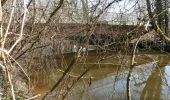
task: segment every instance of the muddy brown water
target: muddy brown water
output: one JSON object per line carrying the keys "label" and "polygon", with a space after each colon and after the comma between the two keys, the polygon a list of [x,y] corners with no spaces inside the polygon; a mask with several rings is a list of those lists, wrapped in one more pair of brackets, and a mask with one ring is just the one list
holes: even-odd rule
{"label": "muddy brown water", "polygon": [[[94,52],[85,57],[81,57],[79,64],[74,65],[73,69],[69,73],[70,77],[76,77],[80,75],[86,68],[90,68],[89,72],[79,81],[76,84],[67,95],[66,100],[126,100],[126,80],[128,71],[128,67],[130,63],[131,59],[130,55],[121,55],[117,53],[111,53],[104,55],[99,55]],[[131,89],[132,99],[135,100],[170,100],[170,55],[163,53],[143,53],[137,55],[135,60],[136,64],[135,68],[133,69],[131,81],[130,85]],[[31,77],[32,83],[32,90],[34,94],[41,94],[42,96],[48,91],[49,91],[63,73],[64,68],[60,69],[54,68],[55,69],[41,70],[33,72]],[[65,57],[65,62],[69,63],[71,59],[72,59],[74,55],[70,54]],[[106,58],[104,59],[99,61],[99,58]],[[53,100],[57,100],[54,97]]]}

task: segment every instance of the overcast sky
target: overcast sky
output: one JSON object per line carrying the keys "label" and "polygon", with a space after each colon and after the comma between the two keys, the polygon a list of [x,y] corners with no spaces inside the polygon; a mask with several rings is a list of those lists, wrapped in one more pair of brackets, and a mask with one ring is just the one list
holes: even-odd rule
{"label": "overcast sky", "polygon": [[[135,15],[133,15],[132,12],[133,12],[135,7],[134,5],[136,4],[136,0],[122,0],[122,1],[114,3],[107,11],[104,15],[103,14],[101,21],[102,19],[105,20],[111,20],[115,19],[113,17],[116,15],[113,15],[117,13],[130,14],[126,16],[129,16],[129,19],[132,19],[133,16],[137,16]],[[40,5],[46,6],[46,5],[49,0],[36,0],[36,2]],[[89,2],[90,3],[90,1],[93,1],[94,5],[96,3],[94,2],[99,0],[94,0],[95,1],[91,0],[88,0]],[[114,0],[108,0],[108,3],[112,1]],[[27,4],[30,0],[26,0]],[[105,0],[100,0],[103,2],[105,2]],[[89,5],[93,5],[91,4],[89,4]],[[82,0],[77,0],[80,1]],[[141,0],[137,0],[139,1]],[[81,6],[81,3],[80,4]]]}
{"label": "overcast sky", "polygon": [[[113,4],[112,6],[114,9],[114,11],[118,13],[120,12],[120,8],[122,12],[125,12],[134,6],[135,2],[132,2],[132,0],[123,0],[119,2]],[[37,3],[42,3],[40,4],[45,6],[49,0],[36,0]],[[24,0],[28,3],[30,0]],[[108,0],[108,2],[109,2],[113,0]],[[109,9],[112,11],[113,9]],[[93,0],[90,0],[90,1],[94,1]],[[131,11],[134,9],[129,10]],[[96,1],[98,0],[94,0],[95,1]]]}

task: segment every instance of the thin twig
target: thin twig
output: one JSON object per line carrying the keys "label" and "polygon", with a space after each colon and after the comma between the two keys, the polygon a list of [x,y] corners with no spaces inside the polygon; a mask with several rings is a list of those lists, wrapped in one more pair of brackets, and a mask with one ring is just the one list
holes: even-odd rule
{"label": "thin twig", "polygon": [[26,72],[22,67],[13,57],[9,55],[7,50],[2,50],[4,49],[0,48],[0,51],[4,53],[2,54],[5,54],[11,58],[21,69],[25,75],[28,79],[29,81],[30,79],[29,77],[26,73]]}
{"label": "thin twig", "polygon": [[16,0],[14,0],[13,3],[12,11],[11,12],[9,21],[5,34],[3,38],[2,45],[2,50],[4,47],[6,42],[7,34],[8,36],[8,31],[9,31],[12,20],[14,13],[16,4]]}
{"label": "thin twig", "polygon": [[25,5],[24,9],[25,8],[24,12],[24,16],[23,17],[21,29],[19,37],[9,50],[8,53],[12,53],[11,52],[22,39],[24,26],[25,24],[26,15],[28,10],[27,9],[25,4],[24,7]]}
{"label": "thin twig", "polygon": [[130,67],[127,78],[127,82],[126,86],[127,90],[127,100],[131,100],[131,97],[130,86],[131,74],[133,69],[135,65],[135,55],[137,46],[141,38],[141,36],[137,41],[134,48],[132,56],[131,64]]}
{"label": "thin twig", "polygon": [[17,100],[15,98],[14,87],[12,83],[11,74],[7,69],[9,83],[11,88],[10,87],[11,91],[13,100]]}
{"label": "thin twig", "polygon": [[24,74],[27,78],[29,82],[29,86],[30,84],[30,78],[26,72],[23,68],[12,56],[8,55],[20,68]]}
{"label": "thin twig", "polygon": [[42,99],[43,100],[48,96],[48,94],[55,90],[64,78],[67,74],[72,68],[76,61],[75,57],[71,62],[68,67],[65,71],[61,77],[57,82],[52,88],[49,92],[48,91]]}
{"label": "thin twig", "polygon": [[[69,73],[66,74],[69,76],[75,78],[79,77],[79,76]],[[84,76],[80,77],[84,79],[88,79],[92,78],[92,79],[96,77],[82,77]],[[57,69],[58,71],[64,73],[66,71],[59,69]]]}
{"label": "thin twig", "polygon": [[71,90],[73,87],[74,86],[75,86],[78,81],[91,69],[88,69],[86,70],[78,77],[77,78],[67,90],[65,94],[66,95],[64,95],[62,100],[64,100],[64,99]]}
{"label": "thin twig", "polygon": [[35,100],[36,98],[41,96],[41,94],[37,94],[39,95],[36,95],[30,98],[26,99],[27,100]]}

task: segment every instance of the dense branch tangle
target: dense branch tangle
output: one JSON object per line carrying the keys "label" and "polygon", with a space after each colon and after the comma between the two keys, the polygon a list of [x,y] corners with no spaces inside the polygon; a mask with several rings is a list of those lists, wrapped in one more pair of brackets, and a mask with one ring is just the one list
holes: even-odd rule
{"label": "dense branch tangle", "polygon": [[151,4],[150,0],[146,0],[147,9],[149,17],[150,21],[151,19],[151,24],[156,32],[158,32],[165,40],[168,45],[170,42],[170,38],[168,36],[168,20],[169,22],[168,17],[167,4],[167,0],[163,1],[165,0],[156,0],[155,4],[156,8],[156,15],[153,14],[155,13],[153,13],[151,8]]}

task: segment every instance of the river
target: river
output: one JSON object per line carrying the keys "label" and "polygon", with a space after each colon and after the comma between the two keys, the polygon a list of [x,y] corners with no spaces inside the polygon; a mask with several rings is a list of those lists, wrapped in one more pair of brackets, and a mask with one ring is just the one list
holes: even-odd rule
{"label": "river", "polygon": [[[77,81],[75,85],[71,89],[68,94],[65,98],[67,100],[126,100],[126,82],[128,70],[131,60],[131,56],[123,54],[115,53],[110,53],[98,54],[95,52],[91,52],[86,56],[81,58],[78,63],[74,65],[72,70],[66,75],[67,77],[62,84],[69,84],[74,80],[83,72],[88,68],[90,69],[82,78],[81,80]],[[170,55],[163,53],[142,53],[137,55],[135,60],[136,64],[133,70],[130,84],[132,99],[137,100],[152,100],[169,99],[170,97],[169,93],[170,93]],[[39,94],[43,95],[52,88],[52,87],[62,75],[65,68],[61,67],[62,68],[51,68],[43,70],[33,71],[31,78],[32,86],[32,90],[34,94]],[[74,55],[70,54],[64,56],[65,62],[62,66],[67,66],[70,62]],[[61,93],[63,88],[59,87],[56,93]],[[56,98],[54,95],[54,100]]]}

